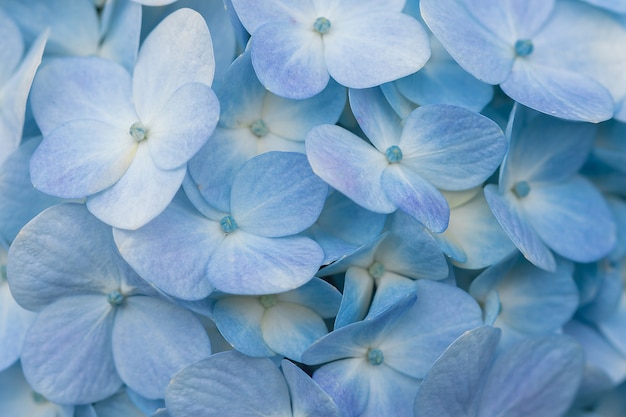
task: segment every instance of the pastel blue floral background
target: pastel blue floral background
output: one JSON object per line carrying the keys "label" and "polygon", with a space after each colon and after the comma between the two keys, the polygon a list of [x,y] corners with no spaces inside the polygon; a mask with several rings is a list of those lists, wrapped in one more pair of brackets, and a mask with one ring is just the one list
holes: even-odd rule
{"label": "pastel blue floral background", "polygon": [[528,417],[622,417],[626,411],[626,0],[0,0],[0,417]]}

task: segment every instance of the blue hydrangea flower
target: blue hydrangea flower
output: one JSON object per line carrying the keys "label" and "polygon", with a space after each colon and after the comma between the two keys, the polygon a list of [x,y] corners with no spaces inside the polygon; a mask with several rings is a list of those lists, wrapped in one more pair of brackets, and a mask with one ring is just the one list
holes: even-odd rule
{"label": "blue hydrangea flower", "polygon": [[278,354],[290,359],[299,361],[302,353],[314,342],[329,332],[324,320],[334,318],[339,308],[341,296],[337,289],[319,278],[314,278],[302,286],[294,290],[282,293],[265,295],[257,297],[249,296],[218,296],[212,312],[212,317],[222,335],[238,351],[250,356],[272,356]]}
{"label": "blue hydrangea flower", "polygon": [[626,42],[626,29],[610,14],[578,1],[565,1],[543,0],[499,2],[466,0],[421,0],[422,17],[448,51],[460,65],[477,78],[491,84],[499,84],[503,91],[518,102],[539,111],[566,119],[597,122],[609,119],[613,116],[616,102],[621,101],[626,93],[624,82],[626,63],[626,52],[618,46]]}
{"label": "blue hydrangea flower", "polygon": [[50,33],[45,52],[45,57],[74,56],[99,56],[116,61],[131,72],[136,60],[141,24],[141,5],[128,0],[103,1],[102,8],[99,13],[96,5],[89,1],[59,0],[50,1],[44,0],[36,0],[25,2],[18,0],[0,0],[0,6],[17,22],[25,36],[26,42],[30,42],[47,29]]}
{"label": "blue hydrangea flower", "polygon": [[187,162],[205,142],[217,123],[219,104],[210,87],[214,70],[211,38],[203,18],[191,9],[181,9],[164,20],[143,43],[132,76],[116,63],[98,58],[68,58],[51,62],[40,71],[33,89],[33,112],[45,139],[31,159],[31,176],[34,185],[43,192],[65,198],[87,198],[86,207],[99,219],[116,227],[136,229],[154,218],[169,204],[183,181]]}
{"label": "blue hydrangea flower", "polygon": [[214,288],[227,293],[245,295],[271,294],[291,290],[309,281],[316,273],[323,260],[323,251],[315,241],[299,234],[313,224],[321,212],[327,192],[327,186],[312,171],[304,155],[290,152],[269,152],[257,156],[246,162],[239,171],[233,183],[226,211],[220,212],[199,201],[194,202],[199,211],[183,199],[175,202],[153,221],[135,232],[115,229],[114,234],[122,255],[140,275],[168,294],[181,299],[196,300],[206,297]]}
{"label": "blue hydrangea flower", "polygon": [[23,307],[38,313],[25,338],[21,354],[21,361],[26,377],[35,390],[50,400],[64,404],[84,404],[102,400],[118,391],[124,383],[145,398],[162,398],[167,384],[174,373],[185,366],[211,354],[210,343],[203,326],[192,313],[159,298],[154,289],[140,279],[121,258],[115,246],[110,228],[93,217],[81,204],[62,204],[47,209],[26,225],[11,246],[7,268],[8,281],[14,297]]}
{"label": "blue hydrangea flower", "polygon": [[451,342],[465,331],[480,326],[482,322],[480,309],[477,303],[462,290],[433,281],[421,280],[415,282],[417,301],[414,295],[400,300],[386,311],[370,319],[354,323],[333,331],[315,343],[301,356],[305,364],[325,364],[313,373],[313,378],[333,399],[345,417],[368,416],[405,416],[413,414],[413,403],[419,384],[437,358]]}
{"label": "blue hydrangea flower", "polygon": [[234,351],[216,354],[192,365],[177,373],[168,387],[165,399],[169,416],[174,417],[220,417],[226,415],[235,415],[239,417],[268,416],[293,417],[338,417],[342,416],[330,397],[309,377],[294,364],[286,360],[281,361],[282,372],[269,358],[251,358]]}
{"label": "blue hydrangea flower", "polygon": [[499,338],[499,330],[488,327],[481,327],[463,334],[443,353],[425,377],[416,396],[414,409],[416,417],[489,417],[497,415],[512,417],[524,417],[529,416],[550,417],[563,415],[572,403],[583,375],[584,354],[579,345],[569,338],[562,336],[528,339],[496,355]]}
{"label": "blue hydrangea flower", "polygon": [[479,185],[492,174],[501,161],[506,149],[506,141],[499,127],[489,119],[463,108],[446,105],[428,105],[416,109],[402,122],[386,101],[379,89],[363,90],[350,90],[350,102],[353,112],[371,144],[343,128],[333,125],[322,125],[314,128],[307,134],[306,152],[314,171],[330,185],[367,209],[381,213],[390,213],[400,209],[408,213],[433,232],[442,232],[447,228],[449,217],[449,206],[437,188],[445,190],[463,190]]}
{"label": "blue hydrangea flower", "polygon": [[485,196],[494,215],[513,242],[530,262],[546,270],[555,270],[556,262],[551,250],[564,257],[579,262],[590,262],[600,259],[611,251],[615,243],[615,224],[608,206],[601,193],[578,172],[590,152],[595,130],[594,125],[568,122],[537,113],[519,106],[511,115],[510,142],[508,154],[501,168],[499,185],[490,184],[484,187]]}
{"label": "blue hydrangea flower", "polygon": [[270,93],[260,84],[252,67],[249,51],[242,53],[231,66],[223,80],[215,85],[215,91],[220,103],[220,119],[215,131],[202,148],[189,162],[189,175],[206,201],[220,211],[228,211],[230,188],[235,175],[246,161],[259,154],[270,151],[305,152],[304,140],[307,132],[316,125],[337,122],[346,102],[345,89],[333,81],[320,93],[312,98],[301,100],[292,100],[278,97]]}
{"label": "blue hydrangea flower", "polygon": [[252,36],[249,44],[254,68],[262,84],[276,95],[297,99],[308,98],[322,91],[331,77],[340,84],[352,88],[370,88],[402,77],[418,71],[429,58],[430,52],[426,31],[417,20],[401,12],[405,2],[401,0],[333,1],[315,0],[311,1],[271,0],[232,0],[233,5],[243,25]]}

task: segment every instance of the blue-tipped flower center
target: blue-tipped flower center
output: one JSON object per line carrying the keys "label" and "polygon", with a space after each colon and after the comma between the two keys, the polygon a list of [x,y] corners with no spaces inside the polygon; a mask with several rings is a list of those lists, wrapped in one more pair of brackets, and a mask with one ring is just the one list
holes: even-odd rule
{"label": "blue-tipped flower center", "polygon": [[235,220],[232,216],[228,215],[223,217],[220,221],[220,226],[224,233],[228,234],[233,232],[238,228],[237,224]]}
{"label": "blue-tipped flower center", "polygon": [[394,145],[388,148],[385,153],[387,159],[389,163],[396,163],[401,161],[403,157],[402,151],[401,150],[398,146]]}
{"label": "blue-tipped flower center", "polygon": [[111,292],[107,295],[107,300],[110,305],[115,307],[121,305],[123,302],[125,297],[118,291],[116,290]]}
{"label": "blue-tipped flower center", "polygon": [[260,297],[260,301],[262,305],[266,308],[270,308],[277,304],[278,300],[276,296],[276,295],[271,294],[269,295],[264,295]]}
{"label": "blue-tipped flower center", "polygon": [[382,364],[384,360],[384,357],[382,351],[376,348],[372,349],[369,349],[367,355],[368,360],[371,365],[377,366]]}
{"label": "blue-tipped flower center", "polygon": [[530,190],[530,185],[525,181],[520,181],[516,183],[515,183],[513,187],[512,186],[512,191],[518,198],[522,198],[526,197],[529,193],[531,189]]}
{"label": "blue-tipped flower center", "polygon": [[368,272],[372,278],[377,279],[381,278],[383,275],[385,271],[384,265],[382,263],[378,262],[374,262],[368,267]]}
{"label": "blue-tipped flower center", "polygon": [[521,40],[517,40],[514,47],[516,55],[522,57],[530,55],[533,51],[534,47],[532,41],[529,39],[519,39]]}
{"label": "blue-tipped flower center", "polygon": [[323,35],[329,31],[331,27],[331,21],[324,17],[318,17],[315,21],[313,25],[314,30]]}
{"label": "blue-tipped flower center", "polygon": [[269,132],[269,130],[265,122],[261,119],[257,119],[250,125],[250,129],[252,133],[256,136],[260,138],[266,136]]}
{"label": "blue-tipped flower center", "polygon": [[133,123],[129,129],[130,134],[136,142],[140,142],[146,139],[146,130],[143,124],[139,121]]}

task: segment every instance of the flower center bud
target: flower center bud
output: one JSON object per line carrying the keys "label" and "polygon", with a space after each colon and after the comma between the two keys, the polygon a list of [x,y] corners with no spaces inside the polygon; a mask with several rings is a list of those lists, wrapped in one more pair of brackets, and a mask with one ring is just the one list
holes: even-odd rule
{"label": "flower center bud", "polygon": [[225,216],[220,220],[220,224],[221,228],[225,234],[228,234],[233,232],[238,228],[237,224],[235,220],[232,216],[228,215],[226,216]]}
{"label": "flower center bud", "polygon": [[371,264],[368,269],[368,272],[372,278],[377,279],[381,278],[385,272],[385,269],[383,264],[379,262],[376,261]]}
{"label": "flower center bud", "polygon": [[146,139],[146,130],[143,124],[139,121],[137,121],[130,126],[129,131],[130,134],[136,142],[140,142]]}
{"label": "flower center bud", "polygon": [[269,132],[269,130],[265,122],[261,119],[257,119],[250,125],[250,129],[252,133],[256,136],[260,138],[266,136]]}
{"label": "flower center bud", "polygon": [[367,355],[368,360],[371,365],[377,366],[382,364],[384,360],[384,357],[382,351],[376,348],[372,349],[369,349]]}
{"label": "flower center bud", "polygon": [[271,294],[269,295],[264,295],[260,297],[260,301],[262,305],[266,308],[270,308],[277,304],[278,300],[276,296],[276,295]]}
{"label": "flower center bud", "polygon": [[530,185],[525,181],[520,181],[516,183],[515,183],[511,190],[518,198],[523,198],[527,196],[529,194],[530,190]]}
{"label": "flower center bud", "polygon": [[111,292],[107,295],[107,301],[110,305],[114,307],[119,306],[122,304],[125,298],[119,291],[116,290]]}
{"label": "flower center bud", "polygon": [[398,146],[394,145],[388,148],[385,153],[387,159],[389,163],[393,164],[401,161],[403,157],[402,151],[401,150]]}
{"label": "flower center bud", "polygon": [[516,55],[522,57],[530,55],[533,51],[534,47],[532,41],[529,39],[519,39],[521,40],[517,40],[514,46],[515,51]]}
{"label": "flower center bud", "polygon": [[331,28],[331,21],[324,17],[318,17],[315,21],[313,25],[314,30],[323,35],[327,33]]}

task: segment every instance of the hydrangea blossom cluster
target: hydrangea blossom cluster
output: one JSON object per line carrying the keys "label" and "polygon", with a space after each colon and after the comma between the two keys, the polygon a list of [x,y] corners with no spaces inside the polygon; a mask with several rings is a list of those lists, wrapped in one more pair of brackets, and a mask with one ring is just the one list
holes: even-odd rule
{"label": "hydrangea blossom cluster", "polygon": [[395,417],[612,417],[626,414],[626,1],[615,0],[0,0],[0,415],[46,417],[212,417],[224,416]]}

